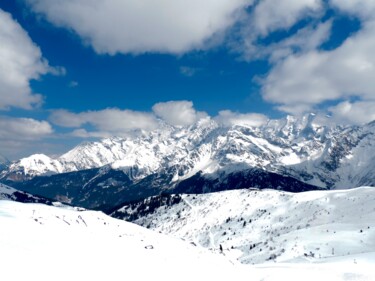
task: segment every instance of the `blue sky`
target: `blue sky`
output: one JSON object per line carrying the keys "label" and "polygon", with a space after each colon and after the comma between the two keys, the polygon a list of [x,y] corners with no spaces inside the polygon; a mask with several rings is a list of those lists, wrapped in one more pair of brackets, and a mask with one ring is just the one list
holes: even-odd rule
{"label": "blue sky", "polygon": [[1,0],[0,8],[0,153],[13,160],[34,153],[58,154],[83,141],[115,135],[125,135],[139,130],[148,131],[157,129],[161,120],[172,125],[190,125],[200,119],[209,117],[226,124],[244,123],[250,126],[260,126],[269,118],[278,118],[287,114],[298,115],[310,112],[332,116],[330,122],[349,124],[362,124],[375,119],[375,58],[372,53],[375,47],[375,3],[370,0],[341,1],[337,0],[285,0],[281,1],[271,0],[256,1],[248,0],[187,1],[145,0],[135,2],[128,0],[97,1],[81,0]]}

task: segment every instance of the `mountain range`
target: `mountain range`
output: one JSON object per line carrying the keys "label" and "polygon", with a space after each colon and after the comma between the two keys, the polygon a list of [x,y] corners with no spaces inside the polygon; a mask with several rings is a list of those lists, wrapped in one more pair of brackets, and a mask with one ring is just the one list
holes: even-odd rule
{"label": "mountain range", "polygon": [[117,137],[83,143],[57,158],[51,158],[40,153],[19,160],[7,165],[0,174],[0,180],[4,183],[24,191],[80,206],[108,211],[124,203],[145,199],[150,196],[166,193],[202,193],[251,187],[276,189],[296,192],[320,189],[350,188],[365,185],[370,186],[375,185],[375,148],[375,122],[360,126],[340,126],[322,125],[312,113],[299,118],[288,116],[282,119],[271,120],[260,126],[247,126],[243,124],[225,126],[208,117],[200,120],[192,126],[176,127],[165,124],[161,129],[121,138]]}

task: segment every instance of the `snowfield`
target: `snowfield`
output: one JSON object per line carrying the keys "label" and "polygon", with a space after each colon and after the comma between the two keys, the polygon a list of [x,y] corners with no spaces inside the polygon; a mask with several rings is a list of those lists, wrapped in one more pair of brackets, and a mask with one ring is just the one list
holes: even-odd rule
{"label": "snowfield", "polygon": [[[375,189],[371,187],[362,187],[356,189],[336,191],[315,191],[299,193],[291,193],[272,190],[239,190],[197,195],[181,195],[181,200],[176,204],[162,206],[134,221],[138,224],[157,231],[180,238],[208,249],[215,253],[221,253],[234,262],[256,265],[259,269],[271,267],[276,270],[280,270],[293,264],[298,264],[297,268],[305,268],[306,263],[323,269],[332,270],[331,266],[346,263],[339,271],[348,269],[353,270],[360,266],[369,267],[374,265],[375,241]],[[119,217],[137,212],[139,208],[147,209],[147,205],[133,205],[124,207],[112,215]]]}
{"label": "snowfield", "polygon": [[[183,202],[161,213],[158,221],[154,215],[155,230],[161,230],[191,241],[182,241],[130,223],[112,218],[98,212],[63,206],[48,206],[40,204],[29,204],[0,200],[0,275],[2,280],[185,280],[315,280],[375,280],[375,238],[375,194],[372,188],[362,188],[353,190],[336,192],[311,192],[293,195],[285,192],[244,190],[194,196],[183,195]],[[262,261],[274,253],[277,257],[267,261]],[[257,244],[253,250],[247,250],[250,244]],[[179,219],[176,212],[177,208],[181,208]],[[223,248],[223,253],[218,249],[221,243]],[[199,245],[211,248],[210,252]],[[191,245],[194,240],[197,246]]]}
{"label": "snowfield", "polygon": [[127,280],[131,279],[140,280],[174,280],[178,277],[183,280],[229,277],[235,273],[234,266],[224,258],[210,253],[204,249],[196,247],[182,241],[153,232],[136,225],[111,218],[99,212],[91,211],[79,211],[75,209],[63,207],[54,207],[37,204],[26,204],[2,200],[0,204],[0,276],[3,281],[20,280]]}

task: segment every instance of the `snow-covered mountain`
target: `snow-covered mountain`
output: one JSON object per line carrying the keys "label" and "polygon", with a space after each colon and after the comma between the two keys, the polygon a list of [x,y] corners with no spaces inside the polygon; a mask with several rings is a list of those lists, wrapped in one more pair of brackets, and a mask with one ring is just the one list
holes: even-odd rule
{"label": "snow-covered mountain", "polygon": [[124,138],[109,138],[101,141],[81,144],[58,158],[54,159],[44,155],[37,154],[17,161],[1,174],[1,178],[15,181],[36,176],[70,172],[102,167],[108,165],[114,169],[121,169],[132,179],[138,180],[156,173],[172,173],[172,182],[182,181],[200,172],[213,177],[225,169],[226,172],[258,168],[273,172],[291,175],[310,184],[326,188],[348,188],[367,183],[375,183],[373,173],[375,154],[375,122],[361,127],[331,127],[320,125],[315,122],[314,115],[310,114],[298,119],[291,116],[278,120],[269,120],[267,124],[259,127],[234,126],[226,127],[209,118],[202,119],[191,127],[174,127],[166,125],[161,129],[139,136]]}
{"label": "snow-covered mountain", "polygon": [[[322,259],[305,258],[299,261],[279,263],[274,261],[254,266],[231,262],[225,248],[224,254],[215,254],[191,243],[163,235],[130,223],[111,218],[100,212],[90,211],[68,207],[55,207],[38,204],[24,204],[15,202],[0,200],[0,250],[1,279],[9,281],[28,280],[93,280],[161,280],[166,281],[179,279],[183,281],[198,280],[262,280],[266,281],[287,280],[329,280],[333,281],[344,280],[374,280],[374,271],[375,257],[373,245],[369,244],[366,253],[341,257]],[[340,244],[341,248],[354,248],[350,242],[346,245]],[[363,238],[364,243],[370,240]],[[264,251],[269,251],[265,246]]]}
{"label": "snow-covered mountain", "polygon": [[135,222],[140,225],[159,232],[177,237],[206,248],[216,253],[222,253],[233,260],[246,264],[260,264],[266,262],[321,262],[325,260],[350,258],[354,255],[364,256],[375,251],[375,187],[362,187],[354,189],[335,191],[314,191],[298,193],[291,193],[273,190],[238,190],[196,195],[165,195],[149,198],[144,201],[125,206],[114,212],[111,216]]}
{"label": "snow-covered mountain", "polygon": [[208,117],[189,127],[175,127],[166,125],[161,129],[133,137],[105,139],[97,142],[84,143],[56,159],[52,159],[44,155],[33,155],[11,164],[9,168],[0,173],[0,181],[25,191],[91,208],[112,207],[123,202],[142,199],[162,192],[193,193],[200,193],[248,187],[271,188],[293,191],[304,191],[314,189],[350,188],[363,185],[375,186],[375,122],[362,126],[336,127],[320,125],[312,113],[299,119],[291,116],[278,120],[270,120],[260,127],[238,126],[225,126]]}
{"label": "snow-covered mountain", "polygon": [[8,200],[26,203],[41,203],[49,205],[53,204],[50,200],[21,191],[17,190],[13,188],[0,183],[0,200]]}

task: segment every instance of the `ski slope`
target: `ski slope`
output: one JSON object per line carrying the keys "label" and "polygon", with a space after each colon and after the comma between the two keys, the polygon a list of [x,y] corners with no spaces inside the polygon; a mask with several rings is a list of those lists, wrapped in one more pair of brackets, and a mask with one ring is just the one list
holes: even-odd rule
{"label": "ski slope", "polygon": [[[0,278],[5,281],[18,280],[129,280],[131,276],[137,280],[175,280],[176,274],[181,275],[183,280],[225,276],[234,272],[234,266],[224,258],[212,254],[201,248],[195,247],[182,241],[153,232],[136,225],[111,218],[99,212],[85,211],[64,207],[54,207],[38,204],[24,204],[10,201],[0,200]],[[186,270],[193,267],[195,270]]]}
{"label": "ski slope", "polygon": [[375,280],[373,271],[375,260],[374,252],[321,260],[317,262],[306,259],[279,263],[274,262],[255,265],[245,265],[229,259],[227,255],[209,252],[203,248],[181,240],[163,235],[130,223],[111,218],[99,212],[63,206],[58,207],[31,203],[27,204],[4,200],[0,200],[0,278],[7,281],[30,280],[42,281],[47,280],[163,280],[261,280],[267,281],[282,280],[336,280]]}

